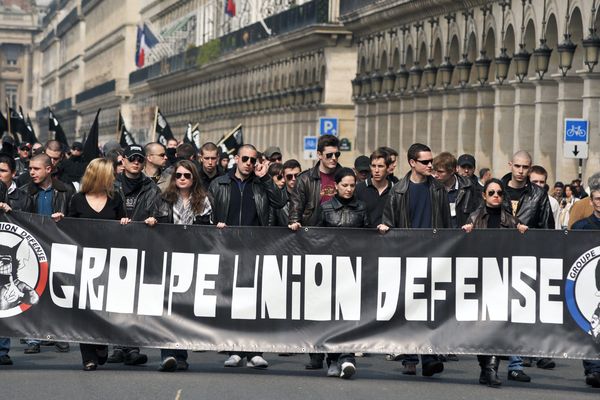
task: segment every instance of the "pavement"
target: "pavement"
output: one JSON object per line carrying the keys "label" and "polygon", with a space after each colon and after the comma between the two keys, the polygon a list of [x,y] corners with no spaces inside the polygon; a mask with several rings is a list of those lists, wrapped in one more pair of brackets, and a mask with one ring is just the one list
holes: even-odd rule
{"label": "pavement", "polygon": [[478,383],[479,370],[475,356],[459,356],[459,362],[447,362],[443,373],[430,378],[420,376],[420,367],[417,376],[401,375],[401,362],[386,361],[383,355],[374,354],[357,359],[358,373],[350,380],[326,377],[326,370],[308,371],[303,368],[308,356],[304,354],[284,357],[269,353],[264,354],[270,365],[266,370],[247,368],[223,368],[223,362],[228,355],[211,352],[189,353],[190,370],[184,372],[162,373],[157,371],[160,361],[160,354],[158,349],[142,349],[150,358],[145,366],[131,366],[108,364],[93,372],[82,372],[81,356],[77,344],[72,344],[70,353],[56,353],[54,347],[42,347],[42,353],[31,355],[23,354],[24,345],[13,339],[13,347],[10,352],[14,366],[0,366],[2,385],[0,399],[177,399],[250,399],[254,400],[283,399],[289,400],[338,399],[382,400],[391,399],[479,399],[545,399],[587,399],[600,396],[600,390],[585,385],[581,360],[555,360],[557,365],[554,370],[544,370],[534,367],[524,369],[532,378],[532,383],[520,383],[506,380],[506,361],[502,362],[499,375],[504,382],[500,389],[489,388]]}

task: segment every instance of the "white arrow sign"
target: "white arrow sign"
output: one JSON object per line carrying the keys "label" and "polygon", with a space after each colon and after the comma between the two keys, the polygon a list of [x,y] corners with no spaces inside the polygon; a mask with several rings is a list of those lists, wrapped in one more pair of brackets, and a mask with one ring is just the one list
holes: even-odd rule
{"label": "white arrow sign", "polygon": [[580,159],[588,159],[588,144],[580,142],[563,142],[563,155],[565,158]]}

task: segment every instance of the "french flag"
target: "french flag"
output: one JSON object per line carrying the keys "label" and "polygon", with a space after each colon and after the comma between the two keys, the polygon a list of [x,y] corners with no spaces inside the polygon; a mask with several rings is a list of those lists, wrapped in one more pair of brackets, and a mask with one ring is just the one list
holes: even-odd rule
{"label": "french flag", "polygon": [[153,47],[159,42],[155,35],[151,31],[146,24],[141,25],[143,26],[138,26],[137,30],[136,47],[135,62],[137,67],[140,68],[144,67],[145,63],[145,57],[149,50]]}
{"label": "french flag", "polygon": [[231,17],[235,17],[236,13],[236,8],[235,1],[233,0],[225,0],[225,13]]}

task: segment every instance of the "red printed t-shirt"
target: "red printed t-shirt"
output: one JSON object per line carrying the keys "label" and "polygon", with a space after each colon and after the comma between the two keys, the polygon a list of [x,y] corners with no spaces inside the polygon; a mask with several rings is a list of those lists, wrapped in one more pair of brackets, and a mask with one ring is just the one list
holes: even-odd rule
{"label": "red printed t-shirt", "polygon": [[320,196],[320,202],[321,204],[331,199],[337,193],[336,189],[335,184],[334,174],[325,174],[322,172],[320,172],[321,185]]}

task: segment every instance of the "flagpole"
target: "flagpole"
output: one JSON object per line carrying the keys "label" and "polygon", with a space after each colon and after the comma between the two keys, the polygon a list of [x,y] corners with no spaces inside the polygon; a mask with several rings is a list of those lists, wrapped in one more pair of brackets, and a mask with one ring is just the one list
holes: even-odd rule
{"label": "flagpole", "polygon": [[14,134],[12,133],[10,119],[11,119],[9,103],[8,96],[6,99],[7,114],[8,118],[7,117],[8,129],[9,133],[14,139]]}
{"label": "flagpole", "polygon": [[154,119],[153,126],[153,132],[151,136],[155,142],[158,140],[156,136],[156,127],[158,114],[159,108],[160,107],[156,106]]}

